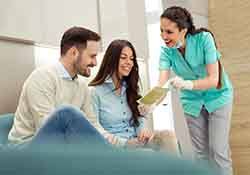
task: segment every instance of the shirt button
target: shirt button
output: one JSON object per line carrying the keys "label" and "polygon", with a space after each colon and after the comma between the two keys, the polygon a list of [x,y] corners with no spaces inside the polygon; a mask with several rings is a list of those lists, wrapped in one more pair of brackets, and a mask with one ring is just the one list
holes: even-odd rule
{"label": "shirt button", "polygon": [[126,132],[128,132],[128,129],[126,129]]}
{"label": "shirt button", "polygon": [[127,112],[123,112],[123,115],[127,114],[125,113]]}
{"label": "shirt button", "polygon": [[123,101],[121,101],[121,104],[123,104]]}
{"label": "shirt button", "polygon": [[124,123],[125,123],[125,120],[121,121]]}

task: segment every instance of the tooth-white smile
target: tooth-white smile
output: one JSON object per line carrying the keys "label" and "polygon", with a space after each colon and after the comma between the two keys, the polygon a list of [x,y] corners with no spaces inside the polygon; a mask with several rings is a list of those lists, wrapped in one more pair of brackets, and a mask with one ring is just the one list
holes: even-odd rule
{"label": "tooth-white smile", "polygon": [[128,67],[124,67],[124,69],[129,70],[131,69]]}

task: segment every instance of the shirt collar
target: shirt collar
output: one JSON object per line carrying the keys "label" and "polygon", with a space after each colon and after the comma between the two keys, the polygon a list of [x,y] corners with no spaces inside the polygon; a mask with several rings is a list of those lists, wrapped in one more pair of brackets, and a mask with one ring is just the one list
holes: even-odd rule
{"label": "shirt collar", "polygon": [[[111,84],[112,84],[112,88],[115,89],[115,86],[113,81],[111,77],[112,76],[108,76],[104,82],[104,83]],[[122,83],[121,94],[124,94],[126,90],[127,86],[126,80],[125,82],[123,79]]]}
{"label": "shirt collar", "polygon": [[73,80],[77,78],[77,74],[76,76],[72,78],[69,73],[61,62],[59,61],[56,66],[60,75],[61,78],[68,80]]}
{"label": "shirt collar", "polygon": [[104,83],[113,83],[113,81],[111,77],[112,76],[108,76],[105,80]]}

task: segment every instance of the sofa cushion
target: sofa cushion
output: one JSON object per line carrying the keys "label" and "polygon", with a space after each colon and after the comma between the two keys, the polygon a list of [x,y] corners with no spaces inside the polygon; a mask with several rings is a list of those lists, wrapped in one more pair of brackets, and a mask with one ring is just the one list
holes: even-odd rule
{"label": "sofa cushion", "polygon": [[0,145],[3,144],[5,144],[6,143],[8,138],[8,134],[11,128],[13,123],[14,115],[13,113],[10,113],[6,114],[0,115]]}

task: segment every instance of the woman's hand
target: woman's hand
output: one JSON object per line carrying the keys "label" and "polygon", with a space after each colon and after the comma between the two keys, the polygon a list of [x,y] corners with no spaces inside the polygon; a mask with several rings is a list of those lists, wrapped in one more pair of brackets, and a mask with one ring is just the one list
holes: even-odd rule
{"label": "woman's hand", "polygon": [[131,138],[133,139],[129,139],[127,142],[127,147],[129,148],[133,148],[142,147],[144,144],[137,139],[139,138]]}
{"label": "woman's hand", "polygon": [[139,142],[143,143],[144,144],[145,144],[153,139],[154,135],[153,131],[149,129],[145,128],[143,128],[139,133],[137,137]]}
{"label": "woman's hand", "polygon": [[109,134],[106,135],[106,138],[110,144],[115,145],[117,145],[119,141],[117,137],[114,135],[109,133]]}
{"label": "woman's hand", "polygon": [[139,103],[138,108],[140,115],[145,116],[153,112],[156,106],[157,105],[148,105],[144,104],[140,104]]}

